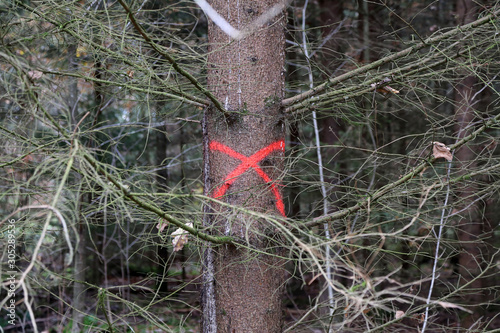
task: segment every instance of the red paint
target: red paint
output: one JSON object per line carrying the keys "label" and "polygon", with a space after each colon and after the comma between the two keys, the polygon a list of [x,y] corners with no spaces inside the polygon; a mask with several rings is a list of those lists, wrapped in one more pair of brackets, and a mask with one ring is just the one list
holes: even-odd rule
{"label": "red paint", "polygon": [[218,198],[223,197],[230,185],[235,182],[237,178],[252,167],[264,181],[270,184],[271,190],[275,197],[276,201],[276,207],[281,214],[286,217],[283,201],[281,195],[274,182],[269,177],[260,167],[258,163],[266,157],[272,152],[277,150],[284,151],[285,144],[284,140],[279,140],[263,148],[249,157],[243,155],[216,141],[211,141],[209,145],[210,150],[220,151],[228,155],[241,161],[241,163],[232,171],[228,175],[221,186],[215,190],[213,197]]}

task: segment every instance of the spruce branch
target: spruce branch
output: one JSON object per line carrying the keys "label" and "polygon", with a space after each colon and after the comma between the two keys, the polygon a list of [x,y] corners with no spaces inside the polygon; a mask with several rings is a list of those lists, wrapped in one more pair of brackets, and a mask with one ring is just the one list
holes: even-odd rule
{"label": "spruce branch", "polygon": [[[321,216],[304,223],[305,226],[312,227],[319,225],[322,223],[329,222],[345,217],[367,207],[374,202],[380,199],[392,190],[407,182],[425,170],[428,165],[432,165],[436,160],[435,156],[430,156],[423,161],[409,172],[402,176],[397,180],[389,184],[388,184],[377,190],[373,194],[369,194],[364,199],[352,206],[335,212],[330,214]],[[475,138],[487,129],[497,125],[500,120],[500,114],[499,114],[482,123],[484,124],[477,129],[454,144],[449,146],[450,150],[454,150],[464,145]],[[459,179],[464,179],[467,177],[463,176]]]}
{"label": "spruce branch", "polygon": [[499,9],[471,23],[457,27],[445,33],[425,39],[424,41],[409,47],[403,50],[348,72],[342,75],[332,78],[325,82],[305,92],[283,100],[282,103],[282,107],[287,108],[302,102],[338,84],[361,75],[378,68],[393,61],[401,59],[422,49],[436,43],[465,32],[468,32],[480,26],[487,24],[494,24],[493,19],[497,17],[500,13],[500,9]]}
{"label": "spruce branch", "polygon": [[[364,82],[362,86],[356,85],[351,85],[348,87],[325,92],[317,95],[284,109],[285,114],[289,116],[296,116],[306,111],[317,109],[339,102],[343,102],[376,90],[379,86],[378,82],[383,82],[385,78],[391,77],[395,80],[402,79],[406,77],[413,77],[418,73],[431,70],[435,73],[437,68],[462,56],[467,53],[472,49],[479,47],[477,44],[472,46],[467,50],[463,50],[447,55],[443,53],[450,51],[460,43],[456,42],[439,52],[432,53],[431,55],[410,63],[405,66],[396,68],[379,74]],[[432,63],[428,63],[437,58],[443,58]]]}
{"label": "spruce branch", "polygon": [[124,88],[129,90],[147,94],[151,94],[170,98],[178,100],[184,103],[199,107],[206,107],[209,103],[208,101],[198,97],[190,95],[184,92],[176,90],[166,86],[162,85],[161,88],[173,91],[171,93],[158,89],[153,89],[150,87],[143,87],[135,84],[124,82],[113,81],[100,78],[94,76],[65,71],[58,71],[51,69],[38,68],[36,69],[45,74],[49,74],[61,76],[72,77],[99,84]]}
{"label": "spruce branch", "polygon": [[154,42],[139,24],[136,20],[134,15],[130,9],[123,0],[117,0],[127,13],[132,23],[135,28],[143,38],[151,47],[168,61],[177,72],[183,76],[197,89],[201,92],[212,102],[215,107],[225,115],[229,115],[229,113],[208,89],[207,89],[193,76],[188,72],[181,67],[177,62],[170,54],[166,52],[158,45]]}
{"label": "spruce branch", "polygon": [[188,232],[197,238],[216,244],[225,244],[233,242],[233,238],[228,236],[214,236],[204,233],[193,227],[191,227],[169,214],[165,212],[151,203],[141,199],[132,193],[114,177],[103,167],[100,164],[96,159],[86,152],[84,152],[83,156],[88,163],[100,174],[103,176],[117,188],[118,188],[125,198],[134,203],[138,206],[147,211],[151,212],[164,219],[168,222]]}
{"label": "spruce branch", "polygon": [[[26,4],[18,0],[15,0],[17,4],[26,10],[30,11],[57,27],[57,30],[68,33],[70,36],[87,44],[95,49],[100,51],[114,59],[118,59],[135,70],[143,70],[143,68],[135,62],[120,54],[92,40],[86,38],[69,27],[69,22],[60,22],[52,17],[46,15],[41,11]],[[96,83],[108,84],[119,87],[122,86],[132,90],[147,93],[152,91],[149,89],[143,89],[139,87],[135,87],[131,84],[127,84],[110,81],[94,77],[88,77],[73,73],[68,72],[43,69],[38,68],[37,70],[50,74],[81,78]],[[207,106],[210,102],[190,94],[179,89],[175,89],[166,85],[165,84],[164,88],[171,91],[171,93],[153,91],[154,93],[166,96],[180,100],[196,106]],[[175,66],[167,59],[172,67],[182,75],[189,79],[191,78],[190,82],[195,85],[198,90],[203,89],[210,95],[212,94],[207,90],[189,73],[183,69],[174,61]],[[146,35],[156,51],[162,56],[166,58],[167,56],[174,60],[168,53],[165,52]],[[160,82],[164,81],[152,70],[151,74]],[[216,103],[213,104],[217,107]]]}

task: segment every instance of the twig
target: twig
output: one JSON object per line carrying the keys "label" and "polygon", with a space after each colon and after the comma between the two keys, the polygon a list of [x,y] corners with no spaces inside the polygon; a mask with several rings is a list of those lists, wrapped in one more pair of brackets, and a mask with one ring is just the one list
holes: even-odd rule
{"label": "twig", "polygon": [[172,66],[176,71],[190,81],[192,85],[206,96],[213,104],[217,109],[227,116],[229,115],[229,113],[208,89],[207,89],[193,76],[188,72],[183,69],[172,56],[160,48],[149,36],[142,28],[136,20],[131,10],[123,0],[117,0],[120,4],[128,14],[131,21],[135,28],[144,39],[152,48],[166,59]]}
{"label": "twig", "polygon": [[[382,187],[353,206],[324,216],[318,217],[303,224],[306,226],[311,227],[316,226],[321,224],[327,222],[342,218],[351,214],[365,207],[369,201],[373,202],[379,199],[395,188],[407,182],[424,170],[429,165],[435,162],[436,158],[430,156],[410,171],[397,180]],[[483,123],[484,124],[477,129],[454,144],[448,147],[452,150],[462,146],[473,139],[478,135],[487,129],[497,124],[500,119],[500,114]]]}
{"label": "twig", "polygon": [[11,217],[22,211],[32,209],[47,209],[53,212],[57,217],[63,227],[63,231],[64,237],[68,246],[69,252],[69,262],[64,266],[69,266],[73,260],[74,252],[71,242],[66,222],[63,216],[59,210],[55,206],[47,205],[30,205],[28,206],[20,207],[10,214],[0,222],[0,226]]}
{"label": "twig", "polygon": [[[377,83],[384,80],[389,77],[393,77],[397,78],[401,76],[406,77],[410,77],[414,74],[420,72],[424,69],[428,70],[440,67],[451,60],[461,57],[472,50],[479,47],[479,44],[471,45],[468,50],[462,50],[455,52],[450,56],[446,56],[444,53],[451,50],[459,44],[459,41],[448,46],[444,49],[431,55],[410,63],[402,67],[397,67],[388,71],[380,73],[365,81],[362,86],[352,85],[347,88],[338,89],[324,92],[324,93],[315,95],[310,98],[289,106],[284,109],[285,114],[295,116],[299,113],[312,108],[318,109],[324,106],[330,105],[336,102],[343,102],[354,97],[359,96],[377,89]],[[337,84],[352,78],[351,76],[347,76],[344,80],[341,80],[335,83]],[[444,58],[429,64],[428,63],[435,59],[444,56]]]}
{"label": "twig", "polygon": [[[21,1],[16,0],[16,4],[30,12],[34,13],[48,22],[58,27],[59,30],[67,32],[71,36],[96,49],[103,52],[109,56],[119,59],[124,63],[136,69],[142,69],[138,64],[102,45],[92,40],[86,40],[78,33],[66,27],[66,23],[61,23],[50,16],[44,15],[44,13],[35,8],[29,6]],[[39,70],[45,73],[77,77],[82,78],[89,81],[125,87],[132,90],[144,92],[152,92],[148,89],[143,89],[134,85],[120,84],[111,81],[99,79],[94,77],[88,77],[75,73],[71,73],[49,70]],[[165,86],[168,89],[175,93],[171,94],[161,91],[154,91],[155,94],[167,96],[192,104],[202,107],[208,105],[210,102],[202,100],[198,97],[189,95],[188,93]],[[165,52],[146,35],[149,39],[150,43],[156,51],[165,57],[170,55]],[[198,86],[194,85],[199,90],[204,88],[194,77],[187,72],[183,71],[178,73],[184,76],[187,75],[191,77],[194,81],[189,80],[193,84],[197,81]],[[164,81],[153,72],[152,73],[160,82]],[[177,63],[177,68],[172,65],[177,72],[177,69],[183,70]],[[204,95],[207,93],[211,95],[209,91],[205,89]],[[214,105],[218,106],[215,102]],[[173,60],[171,56],[169,57]]]}
{"label": "twig", "polygon": [[[447,207],[450,193],[450,185],[448,182],[446,193],[445,200],[443,205],[437,238],[434,260],[428,295],[426,302],[425,315],[421,333],[424,333],[428,322],[429,315],[428,315],[434,284],[436,279],[437,269],[437,265],[440,255],[440,246],[442,234],[446,220],[445,216],[445,212]],[[451,171],[452,161],[448,161],[447,178],[449,179]]]}
{"label": "twig", "polygon": [[[27,276],[34,266],[39,252],[43,242],[46,234],[50,225],[50,221],[52,217],[53,210],[50,210],[48,214],[39,237],[39,239],[33,251],[31,261],[18,280],[17,287],[22,286]],[[71,155],[60,183],[53,198],[51,206],[55,207],[60,197],[62,191],[65,186],[71,170],[74,160],[76,153],[78,150],[78,144],[76,143],[72,148]],[[70,247],[70,248],[72,252],[72,247]]]}
{"label": "twig", "polygon": [[[328,215],[328,204],[327,193],[325,185],[324,172],[319,131],[316,111],[313,110],[312,113],[315,138],[316,152],[318,163],[318,168],[320,181],[320,185],[323,203],[323,215]],[[334,294],[332,286],[328,281],[332,279],[331,262],[331,252],[330,243],[331,237],[328,222],[323,225],[326,239],[329,240],[326,242],[325,255],[326,275],[329,307],[329,314],[331,318],[334,313],[335,304],[334,303]],[[314,83],[310,60],[309,49],[307,43],[307,38],[305,25],[307,13],[306,12],[308,4],[308,0],[306,0],[302,12],[302,36],[303,48],[307,63],[307,68],[310,88],[313,88]],[[331,332],[331,327],[328,331]]]}
{"label": "twig", "polygon": [[23,280],[22,284],[21,284],[24,295],[24,303],[30,316],[31,322],[32,322],[33,330],[34,333],[38,333],[38,329],[37,325],[35,321],[35,316],[31,305],[29,301],[29,295],[27,287],[25,282]]}
{"label": "twig", "polygon": [[[163,84],[161,85],[162,89],[168,89],[174,93],[170,93],[160,90],[151,90],[151,87],[144,88],[135,84],[128,84],[125,82],[112,81],[88,75],[87,76],[82,74],[62,71],[57,71],[53,69],[49,69],[37,68],[37,70],[42,72],[45,74],[50,74],[78,78],[90,82],[106,85],[125,88],[134,91],[162,96],[164,96],[178,100],[184,103],[190,104],[199,107],[206,107],[210,102],[202,98],[190,95],[185,92],[176,90]],[[134,67],[138,64],[132,64],[124,60],[126,64]],[[163,83],[163,81],[155,75],[155,77]],[[100,51],[110,52],[108,49]],[[98,46],[94,45],[92,46],[96,47]]]}
{"label": "twig", "polygon": [[499,9],[471,23],[458,27],[447,32],[433,37],[430,37],[421,42],[406,49],[395,53],[366,65],[334,78],[329,79],[328,81],[308,91],[282,101],[282,106],[287,107],[301,102],[322,92],[333,85],[337,84],[362,74],[398,59],[405,57],[414,52],[448,38],[491,22],[496,16],[500,14],[500,9]]}
{"label": "twig", "polygon": [[160,217],[198,238],[217,244],[222,244],[233,243],[234,239],[228,236],[219,236],[221,237],[214,236],[204,233],[193,227],[189,226],[150,203],[142,200],[132,193],[114,177],[110,174],[102,167],[99,164],[92,156],[85,152],[84,151],[83,156],[92,167],[121,191],[125,198],[135,203],[140,207],[155,214]]}

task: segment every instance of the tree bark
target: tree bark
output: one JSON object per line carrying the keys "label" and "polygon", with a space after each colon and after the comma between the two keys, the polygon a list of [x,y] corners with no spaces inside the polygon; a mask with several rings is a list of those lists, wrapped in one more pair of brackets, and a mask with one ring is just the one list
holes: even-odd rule
{"label": "tree bark", "polygon": [[[458,209],[463,210],[458,225],[458,237],[461,249],[459,256],[459,269],[461,285],[470,283],[467,289],[472,289],[471,293],[464,297],[465,302],[472,305],[480,303],[486,299],[482,289],[482,279],[478,278],[482,270],[482,265],[484,249],[482,244],[483,222],[479,212],[477,197],[478,189],[473,180],[465,183],[456,192],[457,197],[460,201]],[[460,139],[470,134],[469,126],[475,119],[472,97],[474,93],[474,85],[478,82],[474,76],[468,76],[459,81],[455,88],[455,111],[457,139]],[[477,167],[476,155],[471,142],[457,150],[455,155],[459,172],[464,174]],[[463,25],[472,22],[476,15],[475,11],[476,6],[472,0],[458,0],[456,9],[457,15],[457,24]],[[462,324],[466,327],[471,326],[481,315],[476,308],[473,316],[467,316]]]}
{"label": "tree bark", "polygon": [[[76,228],[78,231],[78,241],[75,250],[75,256],[73,259],[73,267],[74,271],[73,275],[74,281],[72,295],[73,302],[72,303],[72,326],[71,333],[81,332],[82,328],[82,323],[85,311],[86,286],[78,281],[85,281],[87,264],[86,260],[87,254],[86,248],[88,239],[86,231],[86,225],[83,219],[82,205],[84,205],[85,195],[80,194],[77,207],[78,217],[78,221]],[[78,103],[78,96],[79,92],[76,78],[71,78],[69,84],[68,93],[66,101],[73,126],[76,126],[79,120],[77,116],[79,112]],[[74,72],[78,72],[78,65],[76,59],[77,42],[69,45],[68,52],[69,71]],[[81,182],[81,175],[75,175],[77,184]]]}
{"label": "tree bark", "polygon": [[[271,244],[276,238],[276,227],[266,219],[260,219],[245,213],[242,209],[277,215],[285,215],[279,182],[284,165],[284,148],[285,126],[279,102],[284,98],[284,45],[285,13],[271,19],[254,33],[238,41],[233,40],[211,21],[209,25],[208,85],[210,90],[231,114],[227,117],[215,108],[208,108],[205,114],[204,125],[205,193],[236,207],[214,205],[206,208],[204,224],[217,234],[230,235],[247,246],[226,245],[215,248],[206,247],[204,254],[204,284],[202,294],[203,320],[203,332],[282,332],[282,292],[285,278],[282,258],[283,250],[277,247],[270,251]],[[268,0],[230,2],[216,0],[211,2],[212,7],[236,29],[240,30],[280,1]]]}

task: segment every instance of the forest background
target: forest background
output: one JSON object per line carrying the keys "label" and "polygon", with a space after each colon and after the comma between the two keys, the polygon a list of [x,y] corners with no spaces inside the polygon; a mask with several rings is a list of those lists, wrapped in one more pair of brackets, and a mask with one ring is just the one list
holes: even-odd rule
{"label": "forest background", "polygon": [[[205,332],[220,332],[252,332],[251,323],[220,324],[228,318],[250,316],[273,332],[496,332],[500,330],[499,184],[499,4],[491,1],[338,1],[322,0],[209,2],[239,32],[215,48],[209,31],[221,30],[200,8],[205,2],[159,0],[115,1],[1,0],[0,5],[0,206],[1,268],[0,327],[3,332]],[[273,66],[280,70],[284,96],[262,99],[262,109],[279,115],[262,119],[283,129],[284,154],[273,151],[255,161],[258,149],[245,135],[239,139],[249,152],[243,154],[235,144],[228,149],[214,145],[206,123],[228,128],[242,119],[254,119],[254,111],[244,103],[235,110],[217,96],[214,81],[221,87],[229,86],[236,76],[213,76],[219,56],[246,43],[262,51],[240,60],[250,68],[267,68],[259,62],[268,52],[258,42],[275,27],[282,27],[284,52]],[[269,198],[271,209],[237,199],[231,186],[227,195],[212,195],[223,179],[207,188],[208,168],[217,151],[230,171],[245,161],[251,164],[242,174],[256,174],[256,185],[237,189],[257,198]],[[266,304],[230,304],[217,288],[213,314],[211,310],[209,284],[236,286],[229,299],[261,293],[280,310],[268,318]],[[235,265],[219,260],[219,271],[211,272],[208,257],[233,249],[239,258]],[[281,274],[276,288],[259,282],[259,269]],[[237,10],[251,24],[236,27],[232,10]],[[224,223],[241,227],[241,235],[219,228]],[[258,89],[247,93],[261,96]]]}

